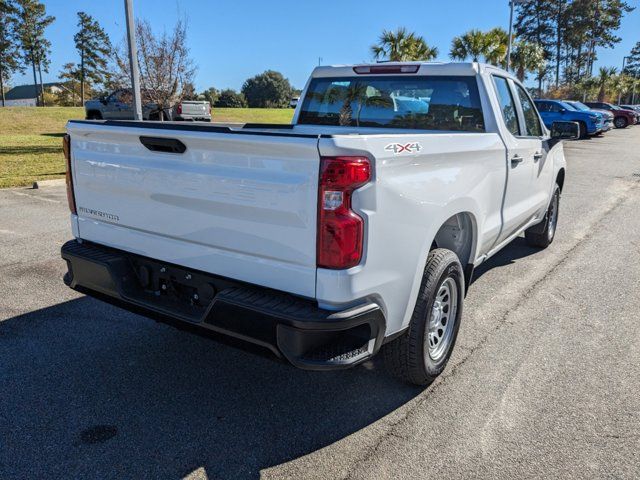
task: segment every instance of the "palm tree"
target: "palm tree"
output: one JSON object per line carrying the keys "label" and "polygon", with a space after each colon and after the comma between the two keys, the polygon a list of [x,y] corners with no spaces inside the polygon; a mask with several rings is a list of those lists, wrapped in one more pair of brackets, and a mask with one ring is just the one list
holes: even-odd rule
{"label": "palm tree", "polygon": [[485,33],[486,50],[484,55],[487,62],[494,65],[506,67],[506,58],[508,46],[508,33],[503,29],[499,27],[496,27]]}
{"label": "palm tree", "polygon": [[521,81],[525,80],[527,72],[538,72],[545,68],[546,62],[544,55],[544,50],[540,45],[524,41],[517,41],[514,46],[515,47],[512,53],[511,64],[516,73],[517,78]]}
{"label": "palm tree", "polygon": [[617,69],[614,67],[600,67],[597,78],[598,85],[599,89],[598,98],[598,102],[603,102],[606,96],[606,91],[610,83],[613,76],[617,74]]}
{"label": "palm tree", "polygon": [[614,95],[617,94],[617,102],[618,104],[622,103],[622,97],[627,95],[627,93],[631,90],[633,78],[632,77],[623,73],[613,76],[610,81],[610,85]]}
{"label": "palm tree", "polygon": [[402,27],[395,31],[390,31],[384,30],[379,39],[378,43],[370,48],[375,59],[386,59],[390,61],[429,61],[437,58],[438,50],[436,47],[429,47],[423,37],[419,36],[412,32],[408,32],[406,28]]}
{"label": "palm tree", "polygon": [[455,36],[453,40],[449,55],[453,60],[466,60],[470,58],[475,62],[478,62],[480,58],[486,55],[488,51],[487,40],[486,34],[477,29],[473,29],[456,38]]}
{"label": "palm tree", "polygon": [[598,87],[598,82],[597,78],[589,76],[584,76],[575,84],[576,92],[582,95],[582,100],[583,102],[587,100],[587,98],[592,98],[595,92]]}

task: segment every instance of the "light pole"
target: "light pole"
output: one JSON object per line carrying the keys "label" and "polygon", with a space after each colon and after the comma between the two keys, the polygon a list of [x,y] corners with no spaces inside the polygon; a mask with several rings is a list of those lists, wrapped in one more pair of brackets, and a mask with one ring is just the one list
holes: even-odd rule
{"label": "light pole", "polygon": [[134,120],[138,121],[143,120],[142,115],[142,111],[139,74],[137,55],[137,50],[135,34],[135,24],[134,20],[132,0],[124,0],[125,6],[126,17],[127,35],[129,54],[133,99],[133,108]]}
{"label": "light pole", "polygon": [[506,70],[509,71],[511,64],[511,60],[513,29],[513,22],[514,6],[523,3],[524,0],[509,0],[510,12],[509,25],[508,40],[507,57],[506,66]]}

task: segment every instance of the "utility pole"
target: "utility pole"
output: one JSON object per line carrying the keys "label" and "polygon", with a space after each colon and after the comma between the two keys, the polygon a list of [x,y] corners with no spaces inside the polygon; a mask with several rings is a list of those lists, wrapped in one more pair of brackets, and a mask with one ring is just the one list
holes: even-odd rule
{"label": "utility pole", "polygon": [[510,72],[511,60],[512,47],[513,27],[513,21],[514,9],[515,5],[520,4],[524,1],[522,0],[509,0],[510,11],[508,41],[507,55],[506,64],[506,70]]}
{"label": "utility pole", "polygon": [[133,106],[134,120],[140,121],[143,120],[142,115],[142,111],[140,87],[139,73],[137,55],[137,50],[135,34],[135,25],[133,11],[133,0],[124,0],[125,6],[126,17],[127,35],[129,54],[132,88]]}

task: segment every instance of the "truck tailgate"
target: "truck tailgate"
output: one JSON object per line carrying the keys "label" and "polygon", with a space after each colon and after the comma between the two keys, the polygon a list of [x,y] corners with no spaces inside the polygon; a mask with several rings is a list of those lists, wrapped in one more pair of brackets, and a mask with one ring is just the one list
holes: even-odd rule
{"label": "truck tailgate", "polygon": [[208,103],[201,101],[182,101],[181,106],[182,114],[192,116],[205,116],[209,114],[208,107]]}
{"label": "truck tailgate", "polygon": [[[71,137],[72,168],[80,238],[182,266],[310,297],[315,296],[317,203],[319,160],[316,136],[259,132],[222,132],[215,129],[173,128],[167,124],[154,128],[103,124],[98,122],[70,122],[67,127]],[[141,143],[140,136],[167,139],[177,139],[187,147],[183,154],[150,150]]]}

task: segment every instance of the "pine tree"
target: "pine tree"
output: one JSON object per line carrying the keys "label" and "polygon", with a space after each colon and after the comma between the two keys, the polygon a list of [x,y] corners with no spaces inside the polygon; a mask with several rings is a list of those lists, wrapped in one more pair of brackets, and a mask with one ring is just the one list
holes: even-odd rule
{"label": "pine tree", "polygon": [[632,49],[631,49],[627,64],[625,68],[625,73],[632,76],[640,76],[640,41],[638,41]]}
{"label": "pine tree", "polygon": [[75,45],[80,57],[79,72],[80,70],[80,85],[82,104],[84,107],[85,97],[85,84],[89,81],[94,84],[103,84],[108,80],[108,75],[106,71],[108,58],[113,50],[108,36],[96,20],[84,12],[77,12],[79,30],[74,37]]}
{"label": "pine tree", "polygon": [[43,65],[46,72],[49,62],[48,58],[50,51],[51,44],[45,37],[45,30],[55,19],[55,17],[47,15],[45,6],[37,0],[15,0],[15,3],[18,8],[17,14],[19,19],[17,26],[17,30],[25,61],[31,64],[33,73],[34,85],[38,85],[36,70],[40,71],[39,95],[41,100],[39,104],[44,105],[44,95],[41,72]]}
{"label": "pine tree", "polygon": [[19,42],[16,30],[17,21],[16,17],[17,11],[11,0],[0,0],[0,89],[1,105],[5,107],[5,84],[13,73],[23,71],[23,66],[21,62],[19,51]]}
{"label": "pine tree", "polygon": [[[516,36],[521,40],[535,44],[542,48],[545,60],[548,61],[553,57],[554,21],[552,2],[545,0],[527,0],[518,5],[518,11],[515,24],[515,28]],[[537,73],[539,95],[542,89],[542,83],[547,74],[546,62]]]}

